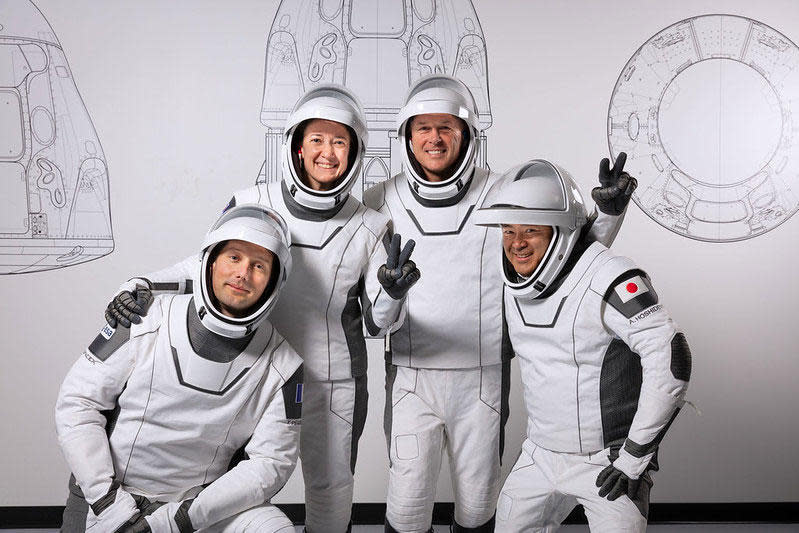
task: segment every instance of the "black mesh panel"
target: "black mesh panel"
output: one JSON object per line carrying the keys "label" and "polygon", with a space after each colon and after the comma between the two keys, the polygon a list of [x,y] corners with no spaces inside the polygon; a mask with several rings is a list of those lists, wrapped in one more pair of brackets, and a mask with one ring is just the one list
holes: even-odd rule
{"label": "black mesh panel", "polygon": [[604,443],[605,447],[623,441],[626,437],[636,411],[642,382],[642,369],[639,358],[622,340],[614,339],[608,347],[603,360],[600,379],[600,401]]}
{"label": "black mesh panel", "polygon": [[671,341],[671,360],[670,369],[675,379],[681,380],[686,382],[690,380],[692,365],[692,359],[691,352],[684,334],[680,332],[675,335]]}

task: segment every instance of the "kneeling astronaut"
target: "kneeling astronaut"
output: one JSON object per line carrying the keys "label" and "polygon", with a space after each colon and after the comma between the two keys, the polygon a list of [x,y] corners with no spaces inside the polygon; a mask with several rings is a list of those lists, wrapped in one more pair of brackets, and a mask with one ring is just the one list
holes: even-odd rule
{"label": "kneeling astronaut", "polygon": [[[61,387],[55,411],[59,444],[90,509],[85,515],[86,531],[99,533],[122,532],[257,531],[261,532],[294,531],[291,521],[268,500],[285,485],[297,462],[302,394],[302,360],[267,320],[291,269],[290,240],[284,220],[272,210],[262,205],[245,204],[228,209],[209,230],[202,247],[192,294],[155,296],[147,314],[138,324],[114,329],[107,325],[70,370]],[[65,514],[64,531],[83,531],[83,517],[74,521],[75,512]],[[150,303],[147,290],[136,292],[143,309]],[[81,492],[73,488],[67,507],[74,509]],[[243,448],[246,457],[230,469],[235,453]]]}
{"label": "kneeling astronaut", "polygon": [[681,407],[691,371],[691,354],[684,336],[666,312],[647,274],[626,257],[617,256],[599,242],[588,244],[581,238],[587,216],[577,185],[568,173],[545,160],[532,160],[506,173],[490,190],[475,217],[475,224],[502,227],[504,302],[510,340],[519,359],[528,419],[527,436],[520,456],[504,484],[497,507],[496,531],[554,531],[577,503],[582,503],[592,531],[641,531],[645,530],[651,479],[648,472],[657,470],[657,447]]}

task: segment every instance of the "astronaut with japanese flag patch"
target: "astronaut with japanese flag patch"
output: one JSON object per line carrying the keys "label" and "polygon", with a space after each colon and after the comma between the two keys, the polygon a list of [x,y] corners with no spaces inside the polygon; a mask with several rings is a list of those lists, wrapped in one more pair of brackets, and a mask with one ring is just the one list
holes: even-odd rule
{"label": "astronaut with japanese flag patch", "polygon": [[554,531],[577,503],[583,505],[592,532],[645,531],[652,471],[658,470],[656,450],[682,405],[691,372],[691,355],[685,337],[663,307],[647,274],[626,257],[618,256],[599,242],[588,243],[580,237],[586,227],[587,214],[576,183],[565,170],[545,160],[532,160],[507,172],[489,191],[474,220],[479,225],[501,227],[504,304],[510,340],[519,359],[528,419],[527,436],[518,460],[504,484],[497,504],[496,531]]}

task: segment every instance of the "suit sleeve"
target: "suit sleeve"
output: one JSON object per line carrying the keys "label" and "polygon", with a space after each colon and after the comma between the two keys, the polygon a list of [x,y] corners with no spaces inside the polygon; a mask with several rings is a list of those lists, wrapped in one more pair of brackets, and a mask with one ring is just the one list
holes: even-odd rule
{"label": "suit sleeve", "polygon": [[648,276],[641,270],[630,270],[615,279],[605,293],[602,318],[605,325],[633,351],[639,355],[642,369],[642,384],[636,412],[618,459],[613,464],[631,478],[637,478],[645,470],[656,451],[658,446],[683,403],[691,372],[691,353],[684,335],[678,328],[660,302]]}
{"label": "suit sleeve", "polygon": [[55,409],[55,418],[58,441],[67,463],[74,475],[88,502],[93,503],[109,492],[114,476],[114,470],[106,428],[107,419],[102,411],[114,410],[117,400],[134,368],[136,361],[129,328],[119,327],[113,330],[107,326],[71,367],[61,386]]}
{"label": "suit sleeve", "polygon": [[[189,518],[194,529],[202,529],[243,511],[269,501],[287,482],[296,465],[298,455],[303,381],[303,370],[301,364],[276,388],[245,449],[248,457],[203,490],[196,498],[189,509]],[[284,340],[280,349],[292,350]],[[273,363],[272,370],[278,370]]]}
{"label": "suit sleeve", "polygon": [[616,216],[607,214],[595,209],[596,217],[588,233],[585,237],[587,242],[598,242],[607,247],[611,246],[621,228],[626,213],[626,209],[621,214]]}
{"label": "suit sleeve", "polygon": [[157,271],[134,277],[121,285],[117,290],[115,294],[119,294],[124,291],[133,291],[139,283],[148,286],[154,294],[188,294],[192,292],[193,288],[193,278],[196,274],[199,262],[199,256],[193,255],[171,266]]}
{"label": "suit sleeve", "polygon": [[[133,277],[121,285],[114,294],[117,295],[124,291],[133,291],[138,283],[148,286],[154,294],[188,294],[193,292],[193,279],[197,274],[200,257],[196,253],[169,267],[156,271]],[[223,210],[223,212],[237,205],[237,195],[233,195]]]}

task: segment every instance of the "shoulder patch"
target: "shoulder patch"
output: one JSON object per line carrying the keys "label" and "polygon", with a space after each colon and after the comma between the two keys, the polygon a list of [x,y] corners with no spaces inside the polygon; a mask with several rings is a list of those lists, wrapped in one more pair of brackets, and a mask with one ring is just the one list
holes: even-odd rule
{"label": "shoulder patch", "polygon": [[644,272],[638,269],[634,269],[626,272],[617,278],[611,283],[604,296],[604,301],[629,319],[658,303],[658,296],[647,276]]}
{"label": "shoulder patch", "polygon": [[105,361],[126,342],[129,340],[131,331],[127,328],[120,325],[116,328],[111,328],[107,323],[88,347],[88,352],[101,361]]}
{"label": "shoulder patch", "polygon": [[283,397],[287,420],[300,420],[301,416],[303,393],[303,367],[301,364],[291,377],[285,383],[282,388]]}

